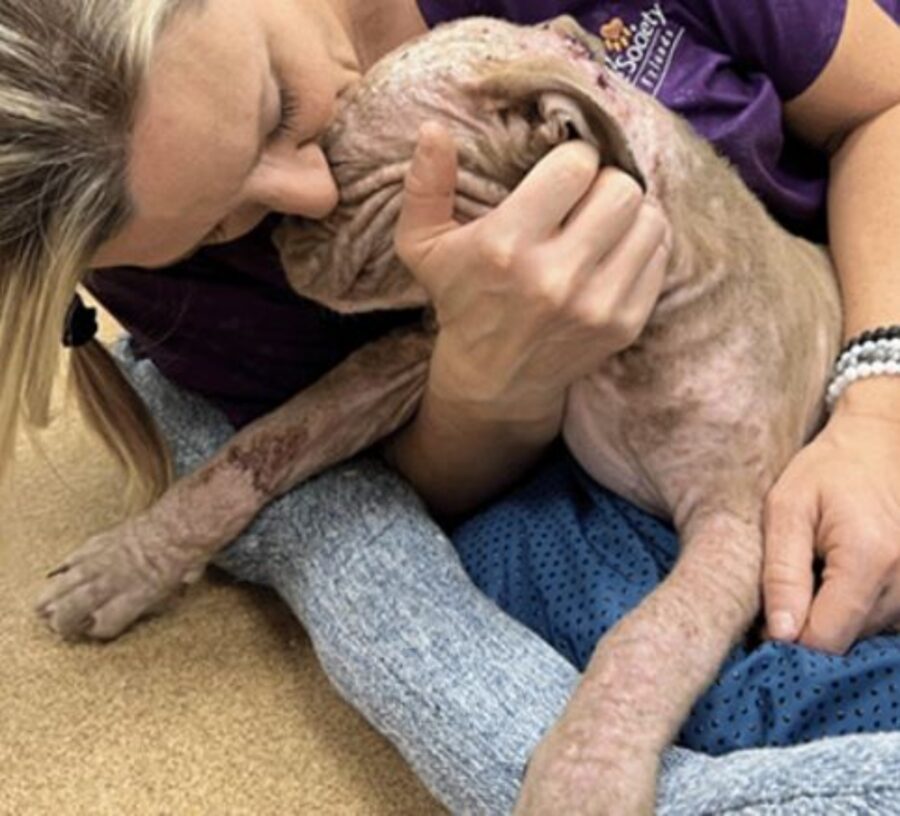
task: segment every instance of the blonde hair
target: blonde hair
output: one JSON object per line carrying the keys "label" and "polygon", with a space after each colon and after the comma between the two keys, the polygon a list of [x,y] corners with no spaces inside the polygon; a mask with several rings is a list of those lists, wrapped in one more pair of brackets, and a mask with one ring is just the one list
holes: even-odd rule
{"label": "blonde hair", "polygon": [[[132,212],[127,183],[128,143],[134,112],[158,37],[173,14],[197,0],[2,0],[0,7],[0,476],[12,460],[17,431],[22,427],[43,427],[49,422],[51,391],[60,361],[61,339],[67,310],[97,248],[123,226]],[[71,353],[72,384],[85,419],[128,473],[127,499],[132,508],[147,504],[170,483],[172,471],[169,455],[151,416],[102,345],[95,340]]]}

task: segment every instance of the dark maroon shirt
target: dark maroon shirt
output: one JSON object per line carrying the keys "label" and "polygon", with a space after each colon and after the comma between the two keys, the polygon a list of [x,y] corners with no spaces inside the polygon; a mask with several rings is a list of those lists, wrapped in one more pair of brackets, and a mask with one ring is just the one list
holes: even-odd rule
{"label": "dark maroon shirt", "polygon": [[[846,0],[678,0],[603,2],[595,0],[419,0],[428,25],[479,13],[530,24],[568,13],[606,40],[609,66],[683,116],[733,162],[743,177],[784,225],[808,236],[825,240],[826,157],[796,142],[784,129],[781,104],[806,89],[825,66],[837,43],[845,16]],[[249,235],[228,245],[203,249],[193,257],[166,270],[114,269],[93,273],[89,288],[133,336],[139,353],[149,356],[170,380],[213,401],[237,427],[265,413],[317,379],[356,348],[410,317],[410,313],[341,317],[295,295],[287,283],[269,238],[274,216]],[[900,21],[900,0],[878,0],[895,21]]]}
{"label": "dark maroon shirt", "polygon": [[279,217],[271,216],[249,235],[228,244],[204,248],[189,259],[163,270],[120,268],[93,272],[86,286],[132,336],[138,356],[148,356],[170,380],[212,401],[238,427],[273,409],[319,378],[357,348],[394,327],[415,318],[412,312],[397,312],[345,317],[296,295],[287,282],[270,234]]}

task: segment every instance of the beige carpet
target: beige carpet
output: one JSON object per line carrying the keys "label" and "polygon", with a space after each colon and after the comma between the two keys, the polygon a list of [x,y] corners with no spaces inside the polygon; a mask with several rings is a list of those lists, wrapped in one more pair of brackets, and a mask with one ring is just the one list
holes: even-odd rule
{"label": "beige carpet", "polygon": [[0,814],[92,814],[255,814],[437,814],[443,812],[410,773],[397,753],[330,689],[306,636],[273,595],[216,579],[203,580],[167,614],[142,625],[110,645],[65,645],[45,630],[29,609],[46,573],[75,545],[116,520],[120,479],[70,412],[63,409],[44,439],[50,462],[22,443],[19,464],[0,497]]}

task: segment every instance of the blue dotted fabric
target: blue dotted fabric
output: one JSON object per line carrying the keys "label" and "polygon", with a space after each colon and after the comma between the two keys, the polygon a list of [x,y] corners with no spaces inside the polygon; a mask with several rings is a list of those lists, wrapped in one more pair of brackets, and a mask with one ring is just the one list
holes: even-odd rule
{"label": "blue dotted fabric", "polygon": [[[476,584],[501,607],[545,639],[582,671],[602,635],[654,589],[673,565],[678,543],[671,527],[595,484],[565,452],[559,452],[525,485],[457,529],[453,537],[464,565]],[[835,657],[793,645],[770,642],[735,648],[714,685],[696,704],[678,739],[680,745],[715,755],[750,747],[791,745],[827,736],[900,729],[900,636],[880,636],[857,644],[847,656]]]}

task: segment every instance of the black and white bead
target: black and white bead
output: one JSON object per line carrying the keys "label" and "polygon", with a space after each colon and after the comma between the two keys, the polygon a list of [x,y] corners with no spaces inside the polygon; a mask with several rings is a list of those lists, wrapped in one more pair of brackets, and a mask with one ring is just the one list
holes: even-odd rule
{"label": "black and white bead", "polygon": [[835,364],[825,395],[826,407],[830,411],[845,389],[855,381],[877,376],[900,376],[900,326],[890,326],[866,332],[854,338],[845,345]]}

